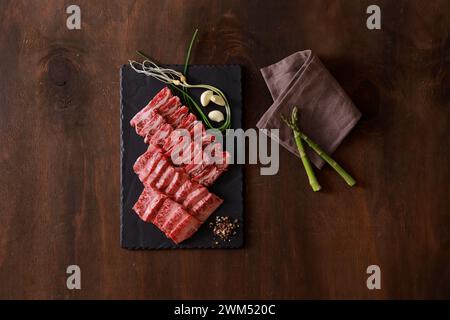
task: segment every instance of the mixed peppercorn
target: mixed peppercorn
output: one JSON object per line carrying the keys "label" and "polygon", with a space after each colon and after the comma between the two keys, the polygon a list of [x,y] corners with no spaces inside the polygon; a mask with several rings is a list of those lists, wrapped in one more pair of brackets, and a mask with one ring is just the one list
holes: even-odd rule
{"label": "mixed peppercorn", "polygon": [[209,223],[209,225],[213,232],[215,239],[215,244],[218,245],[219,241],[218,240],[230,242],[232,237],[235,236],[239,227],[239,223],[238,219],[233,219],[227,216],[216,216],[214,221]]}

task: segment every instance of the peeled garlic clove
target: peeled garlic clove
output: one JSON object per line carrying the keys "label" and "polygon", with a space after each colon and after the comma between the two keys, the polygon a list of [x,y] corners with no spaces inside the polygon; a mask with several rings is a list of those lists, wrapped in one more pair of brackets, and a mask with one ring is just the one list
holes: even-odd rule
{"label": "peeled garlic clove", "polygon": [[209,90],[208,90],[206,91],[205,91],[201,94],[200,99],[201,105],[204,107],[208,105],[212,96],[213,96],[213,91]]}
{"label": "peeled garlic clove", "polygon": [[208,113],[208,118],[213,121],[218,122],[220,122],[224,120],[224,116],[223,113],[217,110],[215,110]]}
{"label": "peeled garlic clove", "polygon": [[211,101],[220,106],[225,106],[225,102],[223,98],[221,96],[217,95],[212,95],[210,98]]}

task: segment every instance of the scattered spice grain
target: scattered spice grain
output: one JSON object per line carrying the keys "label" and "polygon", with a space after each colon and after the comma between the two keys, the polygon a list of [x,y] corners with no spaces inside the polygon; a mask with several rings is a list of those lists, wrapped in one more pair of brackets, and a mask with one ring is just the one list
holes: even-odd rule
{"label": "scattered spice grain", "polygon": [[[232,237],[235,236],[239,227],[239,223],[238,219],[234,219],[234,221],[231,217],[225,216],[216,216],[214,221],[209,224],[209,225],[213,232],[215,239],[220,239],[221,241],[225,241],[230,242]],[[216,246],[218,243],[218,241],[215,241]]]}

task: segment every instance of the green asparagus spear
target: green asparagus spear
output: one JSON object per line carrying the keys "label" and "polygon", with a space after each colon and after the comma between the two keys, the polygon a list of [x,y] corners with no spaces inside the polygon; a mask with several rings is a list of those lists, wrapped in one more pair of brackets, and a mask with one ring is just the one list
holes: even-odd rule
{"label": "green asparagus spear", "polygon": [[[318,191],[322,188],[318,182],[313,169],[304,149],[303,142],[302,144],[301,134],[297,131],[293,130],[294,134],[295,141],[300,155],[301,160],[305,169],[310,184],[314,192]],[[283,121],[287,123],[290,128],[289,122],[286,118],[282,117]]]}
{"label": "green asparagus spear", "polygon": [[294,107],[292,112],[290,121],[282,116],[283,121],[292,129],[294,133],[294,137],[298,146],[297,140],[296,136],[300,136],[300,140],[304,140],[308,145],[310,147],[326,162],[342,177],[349,186],[354,186],[356,183],[355,179],[348,173],[333,159],[324,151],[320,147],[320,146],[313,141],[299,129],[297,124],[298,122],[298,112],[296,107]]}

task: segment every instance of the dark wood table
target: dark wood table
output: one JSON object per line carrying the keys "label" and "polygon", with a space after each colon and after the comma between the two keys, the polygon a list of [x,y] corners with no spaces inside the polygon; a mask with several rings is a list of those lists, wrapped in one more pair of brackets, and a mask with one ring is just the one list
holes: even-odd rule
{"label": "dark wood table", "polygon": [[[181,298],[203,299],[314,298],[450,298],[450,94],[450,1],[221,1],[49,1],[1,1],[0,5],[0,165],[0,298],[124,298],[128,299]],[[246,128],[253,127],[271,103],[270,95],[258,70],[296,51],[311,48],[322,60],[363,113],[363,118],[334,155],[357,179],[359,185],[350,189],[328,166],[317,174],[325,191],[318,193],[311,192],[298,159],[282,148],[279,175],[260,177],[258,165],[246,166],[246,246],[239,250],[127,251],[119,247],[119,69],[139,48],[164,63],[182,63],[191,34],[196,27],[200,28],[199,41],[193,50],[192,63],[205,64],[239,63],[245,70],[244,100]],[[66,7],[74,2],[81,6],[83,28],[71,31],[66,28]],[[377,3],[382,9],[382,30],[367,30],[366,7]],[[66,289],[66,267],[73,263],[82,269],[82,290]],[[381,266],[382,290],[368,290],[366,268],[373,264]]]}

